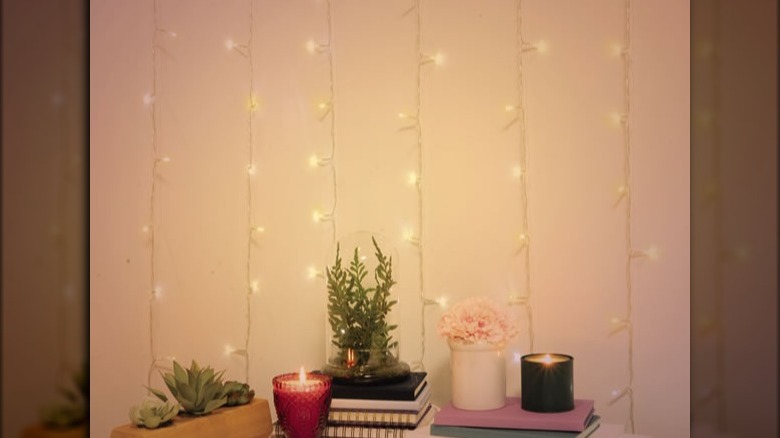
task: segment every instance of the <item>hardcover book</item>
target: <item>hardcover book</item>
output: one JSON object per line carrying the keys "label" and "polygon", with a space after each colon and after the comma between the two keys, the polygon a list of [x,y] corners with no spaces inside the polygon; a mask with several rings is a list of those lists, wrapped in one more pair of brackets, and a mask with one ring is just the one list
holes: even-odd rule
{"label": "hardcover book", "polygon": [[365,410],[330,410],[328,420],[328,425],[358,425],[376,427],[397,427],[409,429],[415,429],[431,408],[431,403],[427,402],[421,411],[417,412],[411,411],[393,411],[381,410],[377,411]]}
{"label": "hardcover book", "polygon": [[431,425],[430,432],[431,436],[440,436],[456,438],[585,438],[592,434],[600,425],[600,417],[593,414],[586,428],[581,432],[556,431],[546,430],[515,429],[493,428],[480,428],[453,426]]}
{"label": "hardcover book", "polygon": [[387,384],[361,386],[332,383],[332,398],[347,399],[395,400],[405,400],[412,401],[416,399],[426,382],[427,372],[413,372],[403,381]]}
{"label": "hardcover book", "polygon": [[574,400],[575,407],[571,411],[556,413],[540,413],[522,410],[519,397],[506,397],[507,404],[500,409],[485,411],[469,411],[456,409],[450,403],[443,407],[434,420],[434,424],[445,426],[457,426],[483,428],[523,429],[581,432],[586,428],[593,413],[594,400]]}
{"label": "hardcover book", "polygon": [[332,398],[331,403],[331,409],[350,410],[382,410],[405,411],[420,411],[427,402],[430,397],[430,387],[424,382],[422,391],[415,400],[389,400],[367,399],[356,399]]}

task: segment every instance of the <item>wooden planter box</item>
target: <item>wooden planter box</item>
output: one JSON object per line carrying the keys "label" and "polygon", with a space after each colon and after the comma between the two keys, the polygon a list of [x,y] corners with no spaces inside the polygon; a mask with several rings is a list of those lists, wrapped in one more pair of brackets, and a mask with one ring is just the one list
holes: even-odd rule
{"label": "wooden planter box", "polygon": [[47,428],[42,425],[34,425],[36,426],[31,426],[24,429],[21,434],[21,438],[87,438],[86,426],[82,426],[65,429],[53,429]]}
{"label": "wooden planter box", "polygon": [[269,405],[266,399],[254,399],[247,405],[236,407],[220,408],[205,416],[199,417],[176,416],[171,425],[154,429],[139,428],[132,424],[123,425],[114,429],[111,434],[111,438],[211,438],[215,437],[224,438],[267,438],[273,430]]}

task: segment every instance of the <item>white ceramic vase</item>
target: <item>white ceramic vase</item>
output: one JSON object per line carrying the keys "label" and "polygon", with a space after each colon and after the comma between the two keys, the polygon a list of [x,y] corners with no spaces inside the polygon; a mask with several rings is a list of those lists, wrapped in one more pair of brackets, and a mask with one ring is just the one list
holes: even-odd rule
{"label": "white ceramic vase", "polygon": [[504,345],[484,343],[468,344],[453,342],[449,342],[450,350],[452,404],[455,408],[465,410],[490,410],[502,408],[506,403],[506,370],[504,350]]}

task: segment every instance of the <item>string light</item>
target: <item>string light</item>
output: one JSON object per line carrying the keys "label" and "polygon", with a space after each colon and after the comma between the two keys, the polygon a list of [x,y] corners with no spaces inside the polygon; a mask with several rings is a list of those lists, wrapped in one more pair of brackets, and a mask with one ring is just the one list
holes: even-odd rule
{"label": "string light", "polygon": [[325,276],[324,272],[314,266],[309,266],[307,269],[307,277],[312,280],[319,277],[324,278]]}
{"label": "string light", "polygon": [[333,162],[332,157],[328,157],[320,158],[316,154],[312,154],[309,158],[309,165],[311,168],[322,167],[329,165]]}
{"label": "string light", "polygon": [[153,31],[151,47],[152,79],[152,90],[143,97],[144,104],[150,108],[152,134],[151,139],[151,150],[153,159],[151,169],[149,204],[149,216],[147,224],[141,230],[148,235],[150,249],[149,266],[149,312],[148,316],[150,363],[147,379],[147,386],[151,386],[152,371],[155,369],[158,356],[156,352],[154,323],[155,309],[154,303],[162,297],[162,288],[157,284],[156,255],[157,250],[155,238],[156,230],[154,225],[156,216],[157,177],[160,164],[168,164],[172,160],[167,156],[160,156],[159,151],[157,127],[158,95],[158,83],[157,52],[160,47],[158,38],[160,34],[176,37],[175,32],[159,27],[158,0],[152,0],[153,16]]}
{"label": "string light", "polygon": [[324,213],[319,210],[314,210],[312,213],[312,220],[316,223],[326,222],[329,221],[333,222],[333,214],[329,213]]}
{"label": "string light", "polygon": [[522,42],[521,46],[521,53],[531,52],[546,53],[549,49],[547,42],[542,40],[535,43],[526,42]]}
{"label": "string light", "polygon": [[330,167],[332,190],[332,203],[329,213],[324,213],[319,210],[313,211],[312,218],[315,223],[330,222],[332,242],[335,247],[337,232],[337,225],[335,216],[338,200],[337,169],[335,163],[337,144],[336,117],[336,100],[333,55],[331,48],[333,34],[332,30],[333,26],[332,1],[326,0],[327,43],[319,43],[312,39],[308,40],[305,45],[307,52],[313,55],[326,54],[328,69],[328,85],[329,95],[327,99],[318,103],[317,108],[321,113],[318,120],[322,121],[329,116],[330,120],[330,152],[329,156],[322,158],[313,153],[309,158],[309,167],[314,168]]}
{"label": "string light", "polygon": [[624,183],[617,188],[618,198],[615,205],[625,200],[625,244],[626,256],[624,265],[626,288],[626,316],[621,318],[616,317],[612,319],[613,328],[610,333],[611,335],[621,331],[627,331],[627,357],[628,379],[627,385],[619,391],[613,391],[613,397],[609,402],[610,406],[623,398],[627,396],[629,405],[628,414],[628,428],[630,433],[634,433],[635,429],[634,412],[634,393],[633,389],[634,375],[634,336],[632,319],[633,315],[633,298],[632,261],[638,257],[658,258],[658,251],[655,247],[642,251],[638,251],[633,248],[632,239],[632,209],[630,183],[631,179],[631,136],[629,120],[631,111],[631,0],[624,0],[625,17],[624,43],[613,47],[619,47],[623,68],[624,111],[611,113],[610,118],[613,124],[622,127],[624,151],[623,156],[623,177]]}
{"label": "string light", "polygon": [[405,17],[414,13],[416,34],[415,47],[418,61],[415,82],[415,107],[413,113],[398,112],[398,119],[414,122],[411,126],[403,127],[398,130],[414,129],[416,133],[417,159],[417,169],[408,174],[407,182],[417,188],[418,213],[417,224],[418,232],[416,236],[410,226],[403,231],[403,240],[417,247],[418,259],[419,291],[419,298],[421,305],[421,322],[420,355],[419,359],[411,363],[414,369],[425,370],[426,330],[426,308],[435,303],[440,307],[444,307],[441,300],[432,300],[426,296],[425,281],[425,261],[423,247],[424,212],[424,192],[422,184],[424,177],[424,141],[422,119],[422,103],[423,70],[427,65],[442,66],[445,62],[445,55],[441,52],[430,55],[422,52],[423,38],[421,19],[422,0],[415,0],[414,5],[402,15]]}
{"label": "string light", "polygon": [[523,35],[523,9],[522,0],[516,0],[515,29],[516,94],[514,104],[507,104],[503,107],[506,113],[514,113],[514,118],[503,128],[506,130],[517,123],[519,132],[518,153],[521,161],[511,167],[511,176],[521,182],[521,195],[520,200],[523,213],[520,226],[522,231],[518,235],[518,244],[516,255],[522,257],[525,277],[523,293],[509,296],[509,305],[524,307],[527,318],[527,328],[530,352],[535,351],[534,343],[535,337],[533,322],[533,309],[531,303],[532,296],[531,279],[531,258],[529,228],[529,203],[528,188],[526,180],[529,166],[529,157],[527,145],[527,127],[524,86],[524,55],[529,52],[547,52],[547,42],[541,41],[533,44],[525,41]]}
{"label": "string light", "polygon": [[253,200],[252,177],[257,174],[257,168],[254,162],[254,127],[253,118],[259,104],[255,94],[253,46],[254,38],[254,0],[248,0],[249,4],[248,11],[248,41],[244,43],[237,43],[231,37],[224,42],[227,50],[238,54],[247,60],[247,72],[249,85],[248,96],[246,101],[247,117],[247,138],[246,149],[247,153],[246,204],[247,238],[246,242],[245,283],[249,287],[245,297],[246,311],[246,329],[243,349],[233,349],[229,352],[225,354],[238,354],[244,357],[244,366],[245,382],[249,382],[250,357],[249,348],[252,323],[251,319],[252,295],[256,294],[259,288],[259,281],[251,280],[252,270],[252,245],[254,237],[265,232],[265,228],[257,225],[252,225]]}
{"label": "string light", "polygon": [[445,60],[445,56],[442,52],[438,52],[432,55],[428,55],[420,54],[420,63],[424,65],[425,64],[432,63],[438,66],[444,65]]}

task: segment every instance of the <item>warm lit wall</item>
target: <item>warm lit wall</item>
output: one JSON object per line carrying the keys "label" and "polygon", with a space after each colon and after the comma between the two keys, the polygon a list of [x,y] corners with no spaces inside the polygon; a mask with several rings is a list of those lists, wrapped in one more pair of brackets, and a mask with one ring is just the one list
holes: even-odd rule
{"label": "warm lit wall", "polygon": [[[250,297],[249,383],[269,399],[271,377],[298,367],[317,368],[325,358],[325,288],[321,281],[307,278],[307,266],[329,263],[332,223],[313,223],[310,212],[333,205],[329,167],[309,169],[308,156],[330,151],[330,118],[319,119],[318,103],[329,96],[328,54],[310,55],[304,48],[306,40],[324,41],[327,35],[326,1],[256,1],[253,25],[253,80],[260,107],[252,119],[255,173],[247,192],[249,64],[247,58],[226,49],[225,39],[249,40],[249,1],[159,0],[159,26],[178,35],[158,34],[157,154],[172,159],[159,165],[155,189],[155,274],[162,294],[150,301],[149,217],[153,157],[151,108],[142,100],[152,87],[153,2],[103,1],[91,2],[90,162],[92,431],[99,437],[126,420],[129,406],[142,399],[152,354],[208,363],[237,379],[244,377],[244,357],[224,354],[226,345],[243,348],[247,331],[247,195],[252,194],[252,223],[265,227],[265,234],[251,244],[251,278],[259,281],[259,292]],[[607,404],[628,382],[628,339],[625,331],[610,336],[612,318],[626,316],[626,203],[619,201],[625,147],[621,128],[612,124],[608,115],[623,108],[623,64],[611,47],[624,38],[624,1],[523,1],[523,36],[528,42],[546,41],[547,52],[523,54],[528,159],[527,178],[533,320],[535,350],[567,352],[576,358],[575,396],[592,399],[607,422],[625,423],[629,413],[627,399]],[[422,68],[423,247],[426,296],[454,301],[473,295],[487,295],[502,301],[524,290],[524,254],[516,255],[523,216],[522,187],[510,170],[521,160],[519,127],[503,107],[516,102],[515,1],[422,1],[422,51],[445,53],[445,65]],[[689,435],[689,10],[686,1],[632,2],[631,148],[632,238],[635,249],[660,248],[659,260],[635,259],[632,263],[636,427],[639,433],[670,437]],[[449,400],[448,349],[434,331],[440,308],[428,307],[421,321],[418,249],[402,240],[404,227],[417,227],[418,192],[407,184],[407,173],[417,168],[417,135],[396,114],[414,111],[417,72],[416,29],[412,1],[332,0],[337,192],[336,226],[339,238],[363,229],[378,233],[397,248],[402,358],[411,362],[421,358],[424,324],[425,361],[439,405]],[[525,329],[509,350],[508,393],[519,394],[519,368],[510,358],[529,349],[527,322],[523,308],[514,308]]]}

